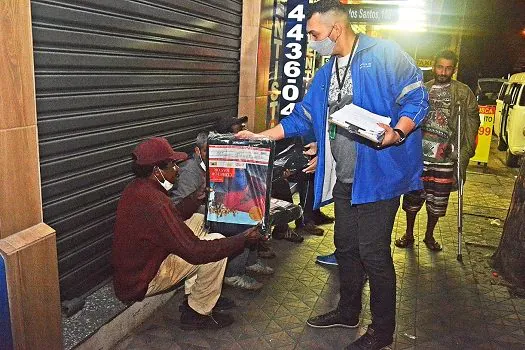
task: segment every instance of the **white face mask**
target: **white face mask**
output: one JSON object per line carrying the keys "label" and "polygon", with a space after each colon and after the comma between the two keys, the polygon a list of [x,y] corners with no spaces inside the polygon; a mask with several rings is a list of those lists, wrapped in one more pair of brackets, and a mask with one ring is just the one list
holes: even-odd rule
{"label": "white face mask", "polygon": [[334,49],[336,45],[336,42],[331,40],[329,36],[330,36],[333,30],[333,26],[332,29],[329,34],[325,39],[317,41],[309,40],[308,44],[313,50],[317,51],[320,55],[325,56],[333,55],[332,54]]}
{"label": "white face mask", "polygon": [[200,166],[203,170],[204,171],[206,171],[206,166],[202,158],[200,150],[199,151],[197,154],[199,156],[200,162],[199,164]]}
{"label": "white face mask", "polygon": [[[159,183],[166,191],[170,191],[174,186],[174,184],[173,184],[167,180],[165,178],[161,170],[157,166],[157,168],[161,174],[163,181],[161,182],[155,175],[155,177]],[[175,166],[172,168],[176,169],[177,167]]]}

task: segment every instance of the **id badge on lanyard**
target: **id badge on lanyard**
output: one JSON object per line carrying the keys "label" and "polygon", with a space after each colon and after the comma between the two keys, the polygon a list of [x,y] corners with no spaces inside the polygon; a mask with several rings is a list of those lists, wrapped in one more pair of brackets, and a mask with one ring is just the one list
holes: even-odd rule
{"label": "id badge on lanyard", "polygon": [[329,126],[328,135],[329,133],[329,139],[331,140],[335,140],[337,132],[337,125],[332,123]]}

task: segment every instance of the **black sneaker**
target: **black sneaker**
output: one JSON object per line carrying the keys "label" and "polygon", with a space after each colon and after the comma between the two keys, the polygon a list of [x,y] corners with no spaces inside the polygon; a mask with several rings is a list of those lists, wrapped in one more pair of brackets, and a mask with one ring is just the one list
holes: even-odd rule
{"label": "black sneaker", "polygon": [[[220,296],[213,309],[214,312],[219,312],[231,309],[236,306],[235,302],[232,300],[226,297]],[[183,312],[188,309],[191,309],[188,303],[188,294],[185,294],[184,297],[183,302],[179,307],[179,312]]]}
{"label": "black sneaker", "polygon": [[312,221],[317,225],[321,225],[333,223],[335,220],[334,218],[330,217],[325,214],[321,212],[320,212],[317,214],[312,215]]}
{"label": "black sneaker", "polygon": [[228,310],[234,308],[236,305],[234,301],[226,297],[220,296],[216,303],[215,308],[214,306],[213,311],[219,311],[217,312]]}
{"label": "black sneaker", "polygon": [[352,319],[347,320],[342,317],[338,309],[336,309],[327,313],[311,318],[307,320],[307,324],[312,327],[317,328],[330,328],[334,327],[353,328],[357,328],[359,324],[359,320],[358,316]]}
{"label": "black sneaker", "polygon": [[380,334],[375,332],[372,328],[368,327],[367,332],[360,337],[345,348],[345,350],[379,350],[384,348],[392,344],[393,340],[392,335],[387,336],[383,336]]}
{"label": "black sneaker", "polygon": [[261,258],[265,258],[269,259],[277,257],[275,253],[267,241],[265,241],[259,240],[257,248],[258,252],[258,256]]}
{"label": "black sneaker", "polygon": [[309,234],[319,236],[323,236],[324,232],[324,230],[316,226],[312,223],[307,223],[300,226],[296,227],[296,231],[297,231],[302,234]]}
{"label": "black sneaker", "polygon": [[213,329],[219,329],[231,325],[233,322],[233,318],[231,315],[223,313],[213,312],[209,315],[204,315],[200,314],[193,310],[190,308],[183,311],[180,318],[180,328],[183,330]]}

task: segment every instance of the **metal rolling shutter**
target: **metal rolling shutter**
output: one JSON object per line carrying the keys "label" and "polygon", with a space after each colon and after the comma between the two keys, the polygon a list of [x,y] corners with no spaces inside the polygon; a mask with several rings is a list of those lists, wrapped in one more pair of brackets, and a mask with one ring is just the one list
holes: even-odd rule
{"label": "metal rolling shutter", "polygon": [[130,170],[130,153],[140,139],[156,135],[165,136],[175,148],[190,151],[194,138],[199,131],[210,128],[218,117],[237,114],[242,0],[74,0],[31,0],[33,23],[34,51],[44,221],[57,230],[57,240],[61,296],[63,300],[85,295],[111,276],[110,258],[112,233],[117,202],[122,190],[132,177]]}

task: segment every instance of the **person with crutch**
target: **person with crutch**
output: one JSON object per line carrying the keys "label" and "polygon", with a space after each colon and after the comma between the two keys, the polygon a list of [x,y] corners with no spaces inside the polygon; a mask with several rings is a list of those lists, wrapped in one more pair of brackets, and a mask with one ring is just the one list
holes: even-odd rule
{"label": "person with crutch", "polygon": [[[413,233],[416,215],[426,201],[427,217],[427,223],[424,242],[428,249],[439,252],[443,248],[434,237],[434,230],[440,217],[445,216],[450,193],[455,187],[459,188],[460,202],[462,193],[462,184],[466,177],[466,170],[469,160],[475,154],[475,141],[480,123],[478,108],[475,96],[468,86],[451,78],[456,71],[458,59],[454,52],[445,49],[436,55],[433,68],[434,79],[424,85],[429,90],[430,111],[421,125],[423,133],[423,157],[424,165],[422,177],[424,189],[410,192],[404,195],[402,207],[406,214],[407,226],[405,235],[395,241],[395,245],[400,248],[413,247],[415,240]],[[457,221],[460,232],[461,221]]]}
{"label": "person with crutch", "polygon": [[[458,191],[458,214],[457,219],[458,227],[457,260],[462,262],[462,251],[463,217],[463,192],[464,184],[463,177],[461,171],[462,167],[462,163],[460,158],[457,159],[456,175]],[[457,106],[458,110],[457,131],[456,135],[457,137],[457,146],[460,151],[462,147],[461,137],[462,133],[461,122],[461,106],[458,102]]]}

